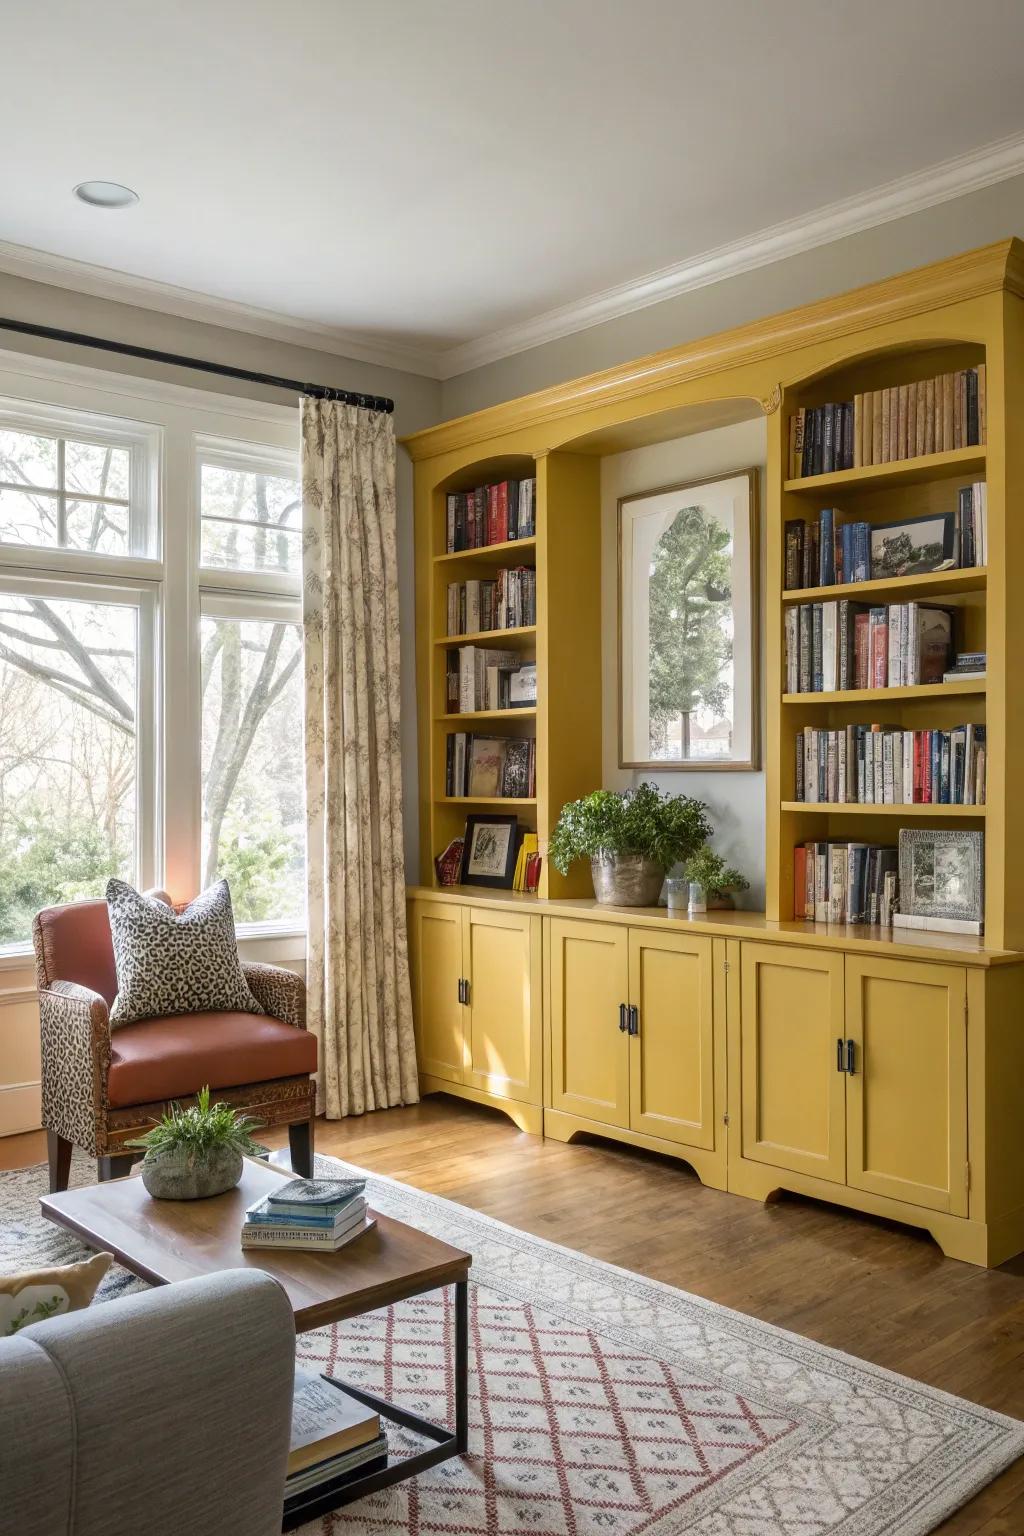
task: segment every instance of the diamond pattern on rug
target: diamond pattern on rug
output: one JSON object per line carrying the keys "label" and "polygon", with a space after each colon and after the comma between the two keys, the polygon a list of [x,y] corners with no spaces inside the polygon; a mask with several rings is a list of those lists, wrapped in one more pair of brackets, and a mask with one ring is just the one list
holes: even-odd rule
{"label": "diamond pattern on rug", "polygon": [[[408,1529],[415,1536],[431,1532],[494,1536],[523,1529],[540,1536],[637,1536],[793,1432],[796,1420],[752,1405],[741,1395],[587,1329],[578,1328],[534,1305],[470,1286],[470,1455],[463,1461],[450,1461],[416,1479],[303,1528],[307,1531]],[[454,1408],[452,1293],[442,1291],[299,1338],[299,1358],[342,1380],[347,1379],[436,1422],[451,1422]],[[422,1443],[388,1425],[393,1456],[407,1455]]]}

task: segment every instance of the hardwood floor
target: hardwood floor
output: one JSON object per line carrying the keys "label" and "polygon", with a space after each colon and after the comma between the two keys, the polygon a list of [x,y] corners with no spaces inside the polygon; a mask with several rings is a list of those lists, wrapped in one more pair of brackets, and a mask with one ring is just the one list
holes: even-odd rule
{"label": "hardwood floor", "polygon": [[[1024,1258],[988,1272],[944,1258],[929,1238],[906,1228],[788,1196],[768,1206],[705,1188],[683,1164],[597,1140],[566,1145],[521,1134],[499,1113],[437,1095],[414,1106],[341,1122],[317,1122],[317,1149],[452,1199],[519,1227],[723,1304],[1017,1417],[1024,1415]],[[942,1536],[1021,1536],[1024,1531],[1024,1463],[1010,1469],[941,1527]],[[43,1136],[0,1138],[0,1167],[23,1166],[46,1158]],[[268,1143],[286,1145],[286,1133],[266,1134]]]}

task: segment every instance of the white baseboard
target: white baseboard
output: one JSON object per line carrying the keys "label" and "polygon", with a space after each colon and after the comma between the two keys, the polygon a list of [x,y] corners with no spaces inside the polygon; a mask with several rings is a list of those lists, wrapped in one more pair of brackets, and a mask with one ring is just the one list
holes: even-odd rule
{"label": "white baseboard", "polygon": [[41,1089],[39,1081],[0,1085],[0,1137],[34,1131],[41,1128]]}

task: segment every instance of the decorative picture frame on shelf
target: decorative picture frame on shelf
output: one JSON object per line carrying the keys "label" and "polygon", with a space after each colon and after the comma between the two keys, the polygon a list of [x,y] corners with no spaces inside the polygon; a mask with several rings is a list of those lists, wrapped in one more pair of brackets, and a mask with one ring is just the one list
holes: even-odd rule
{"label": "decorative picture frame on shelf", "polygon": [[945,929],[952,931],[979,933],[983,930],[984,906],[984,834],[980,831],[937,829],[901,828],[899,835],[899,911],[894,920],[897,926]]}
{"label": "decorative picture frame on shelf", "polygon": [[759,469],[752,467],[619,498],[617,515],[618,577],[619,767],[665,771],[751,770],[760,767],[759,608],[760,576]]}
{"label": "decorative picture frame on shelf", "polygon": [[957,558],[956,517],[953,512],[943,513],[930,513],[872,527],[870,534],[870,573],[872,579],[890,579],[904,576],[928,574],[955,566]]}
{"label": "decorative picture frame on shelf", "polygon": [[518,819],[515,815],[481,814],[467,817],[460,884],[502,889],[512,889],[518,846]]}

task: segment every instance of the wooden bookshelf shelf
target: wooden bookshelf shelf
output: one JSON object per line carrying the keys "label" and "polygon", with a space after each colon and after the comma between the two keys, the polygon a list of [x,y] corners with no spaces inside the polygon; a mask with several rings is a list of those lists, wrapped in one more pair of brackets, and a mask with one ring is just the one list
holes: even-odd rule
{"label": "wooden bookshelf shelf", "polygon": [[434,642],[435,646],[447,649],[457,648],[466,645],[484,642],[488,643],[521,640],[528,641],[536,639],[537,630],[535,625],[510,628],[481,631],[451,636],[438,637]]}
{"label": "wooden bookshelf shelf", "polygon": [[820,496],[822,492],[880,488],[951,478],[968,478],[974,475],[984,475],[986,467],[986,447],[981,445],[910,459],[900,460],[814,476],[785,480],[783,488],[785,492]]}
{"label": "wooden bookshelf shelf", "polygon": [[470,711],[458,713],[443,714],[436,717],[439,723],[468,723],[490,721],[503,721],[535,718],[537,714],[536,705],[511,709],[480,711]]}
{"label": "wooden bookshelf shelf", "polygon": [[959,682],[820,692],[785,693],[781,696],[784,705],[826,705],[865,702],[883,703],[919,699],[923,700],[952,698],[961,695],[974,695],[986,692],[987,680],[983,678],[966,678]]}
{"label": "wooden bookshelf shelf", "polygon": [[535,797],[512,798],[508,797],[453,796],[443,796],[439,798],[441,803],[451,805],[478,806],[489,806],[515,808],[532,807],[537,803]]}
{"label": "wooden bookshelf shelf", "polygon": [[783,812],[837,815],[892,816],[904,818],[985,818],[987,805],[933,804],[918,803],[878,804],[866,804],[850,802],[818,802],[782,801],[780,807]]}
{"label": "wooden bookshelf shelf", "polygon": [[969,567],[918,575],[788,590],[782,593],[783,604],[799,604],[830,600],[866,601],[872,598],[911,601],[926,597],[951,596],[961,593],[984,592],[987,587],[987,570],[983,567]]}
{"label": "wooden bookshelf shelf", "polygon": [[500,565],[506,562],[510,557],[524,552],[534,557],[537,543],[536,537],[532,536],[524,539],[481,546],[460,551],[439,554],[434,557],[435,566],[445,568],[460,562],[477,562],[492,565]]}

